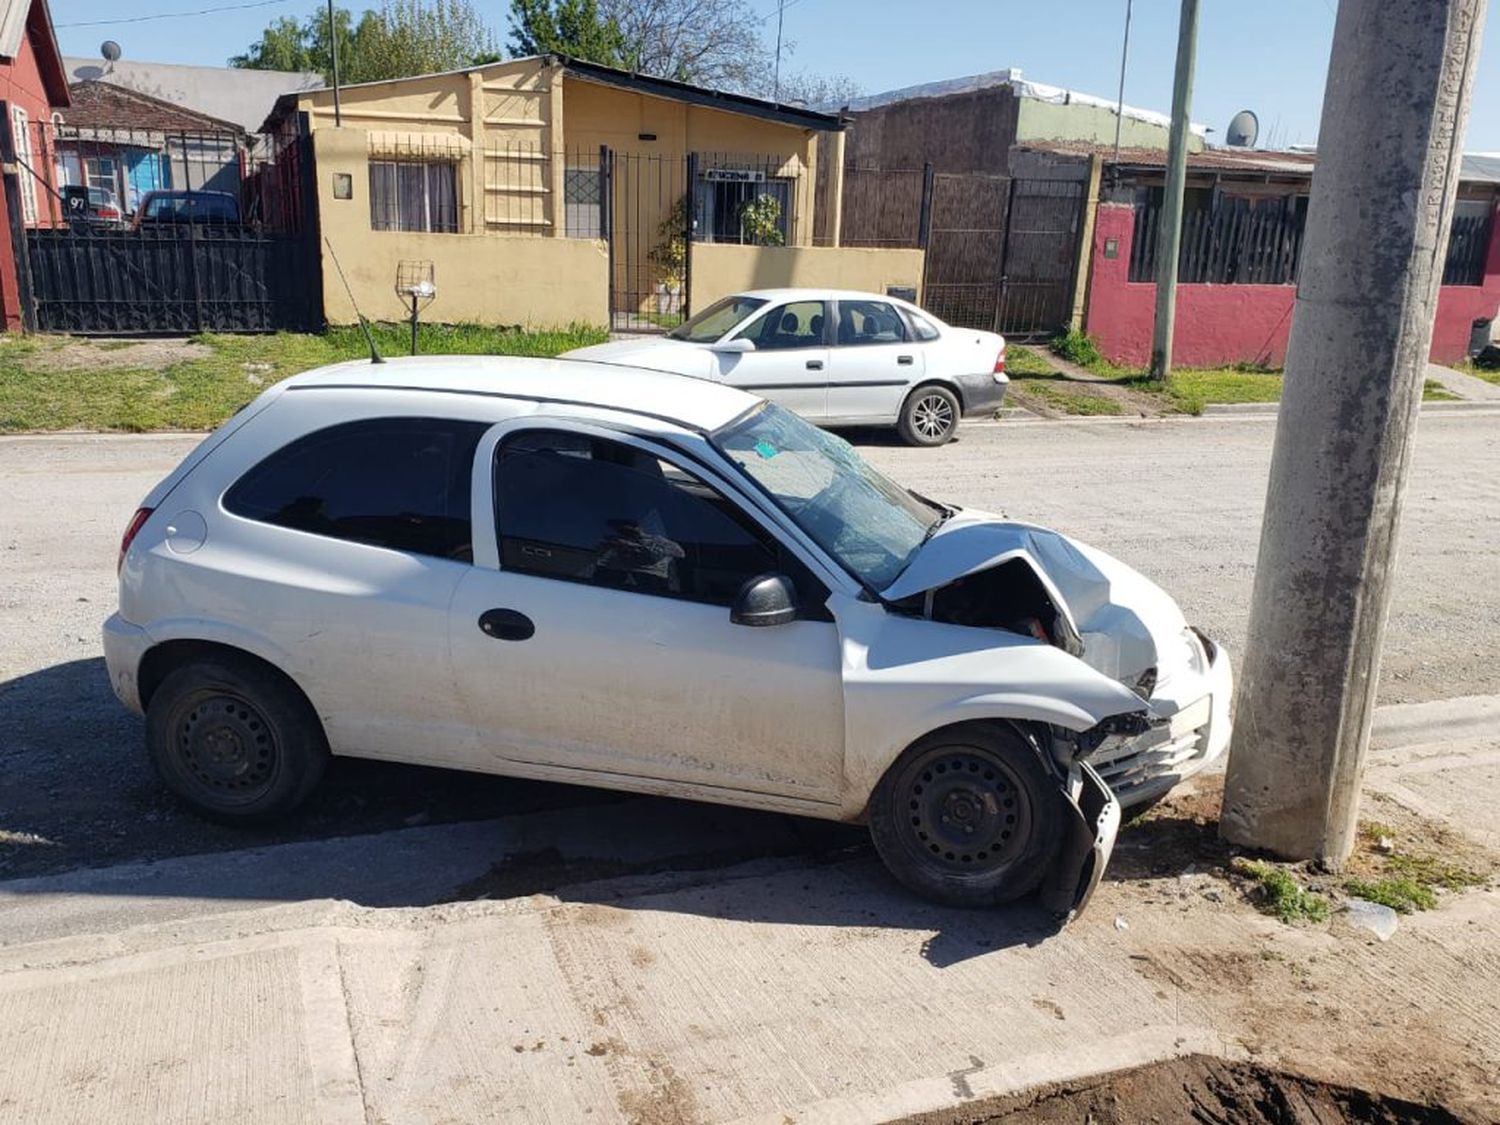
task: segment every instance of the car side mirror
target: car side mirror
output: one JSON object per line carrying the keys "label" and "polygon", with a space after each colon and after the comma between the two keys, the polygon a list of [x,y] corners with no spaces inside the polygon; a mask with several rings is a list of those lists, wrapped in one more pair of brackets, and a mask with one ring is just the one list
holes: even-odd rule
{"label": "car side mirror", "polygon": [[796,594],[791,581],[782,574],[768,573],[751,578],[741,587],[732,604],[730,618],[732,624],[760,627],[791,623],[797,616]]}
{"label": "car side mirror", "polygon": [[756,346],[752,340],[742,337],[738,337],[720,342],[713,345],[711,350],[721,353],[748,353],[756,350]]}

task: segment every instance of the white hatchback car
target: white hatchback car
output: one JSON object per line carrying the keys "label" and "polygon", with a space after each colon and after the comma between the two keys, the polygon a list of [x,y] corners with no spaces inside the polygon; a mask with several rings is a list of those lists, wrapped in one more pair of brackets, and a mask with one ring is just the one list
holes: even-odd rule
{"label": "white hatchback car", "polygon": [[706,378],[762,396],[822,425],[894,425],[907,443],[924,446],[941,445],[952,438],[960,417],[992,416],[1001,405],[1007,386],[1004,338],[994,333],[950,326],[906,301],[873,293],[803,289],[765,289],[725,297],[662,336],[645,336],[577,349],[563,357],[609,362]]}
{"label": "white hatchback car", "polygon": [[1058,534],[926,500],[881,477],[844,441],[761,399],[701,380],[571,361],[443,357],[332,365],[273,386],[208,438],[144,499],[121,542],[119,610],[104,625],[104,649],[114,692],[145,719],[148,753],[166,784],[197,811],[227,822],[253,823],[291,810],[316,784],[330,753],[597,785],[868,824],[881,857],[905,885],[947,903],[995,903],[1043,886],[1045,902],[1064,915],[1086,900],[1106,862],[1124,801],[1148,800],[1220,753],[1230,736],[1228,657],[1193,630],[1167,595],[1121,562]]}

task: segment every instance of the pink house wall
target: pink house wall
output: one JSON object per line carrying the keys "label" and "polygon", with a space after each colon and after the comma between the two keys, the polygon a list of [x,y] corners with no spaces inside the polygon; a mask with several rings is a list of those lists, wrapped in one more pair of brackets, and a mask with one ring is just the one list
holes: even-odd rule
{"label": "pink house wall", "polygon": [[[1183,284],[1179,286],[1172,361],[1182,366],[1212,366],[1240,362],[1280,366],[1284,359],[1295,295],[1294,285]],[[1133,367],[1149,364],[1154,313],[1155,283],[1128,281],[1135,212],[1130,204],[1105,204],[1099,206],[1095,229],[1085,326],[1108,358]],[[1466,356],[1472,321],[1500,314],[1500,222],[1493,221],[1482,286],[1441,286],[1430,356],[1438,362],[1454,362]],[[1114,257],[1105,257],[1106,246],[1112,239],[1116,244]]]}

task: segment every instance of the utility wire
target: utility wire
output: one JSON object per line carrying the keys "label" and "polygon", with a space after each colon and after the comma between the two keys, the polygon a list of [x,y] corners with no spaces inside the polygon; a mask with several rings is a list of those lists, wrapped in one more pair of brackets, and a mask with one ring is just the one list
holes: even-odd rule
{"label": "utility wire", "polygon": [[132,24],[180,18],[194,17],[224,12],[268,7],[292,2],[292,0],[250,0],[250,2],[216,6],[197,10],[155,14],[140,16],[55,24],[57,29],[64,29]]}

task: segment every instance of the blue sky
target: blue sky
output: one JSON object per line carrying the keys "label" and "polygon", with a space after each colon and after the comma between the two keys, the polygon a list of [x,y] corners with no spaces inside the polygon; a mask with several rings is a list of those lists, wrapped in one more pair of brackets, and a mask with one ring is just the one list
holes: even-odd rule
{"label": "blue sky", "polygon": [[[1028,78],[1108,97],[1116,92],[1125,0],[922,0],[790,0],[785,12],[785,35],[797,45],[783,67],[848,74],[868,92],[1010,67],[1020,67]],[[1311,143],[1315,140],[1336,0],[1261,0],[1253,5],[1207,0],[1202,5],[1193,119],[1213,128],[1218,139],[1235,111],[1251,107],[1261,120],[1261,144]],[[51,0],[65,54],[93,56],[103,38],[117,39],[128,58],[218,66],[257,37],[260,29],[280,14],[304,16],[318,6],[311,0],[275,0],[245,9],[145,22],[78,25],[133,16],[188,12],[238,2],[217,0]],[[1128,103],[1165,112],[1169,110],[1179,4],[1173,0],[1135,0],[1126,88]],[[1500,151],[1500,52],[1486,49],[1481,55],[1466,149]],[[503,40],[508,0],[476,0]],[[747,0],[766,20],[768,38],[775,35],[776,0]],[[356,11],[373,4],[344,1]]]}

